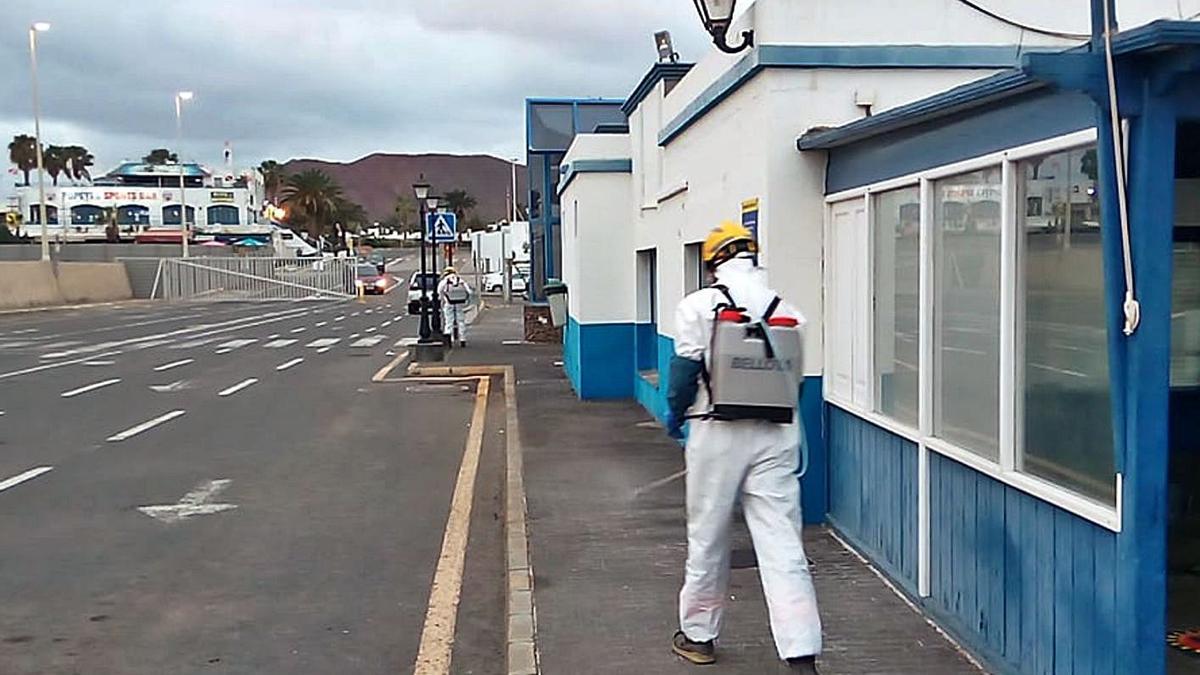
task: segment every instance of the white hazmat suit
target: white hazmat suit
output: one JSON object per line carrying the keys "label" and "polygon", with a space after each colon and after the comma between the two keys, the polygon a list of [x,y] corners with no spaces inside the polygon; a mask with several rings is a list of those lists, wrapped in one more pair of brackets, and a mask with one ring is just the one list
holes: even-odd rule
{"label": "white hazmat suit", "polygon": [[[688,549],[685,578],[679,599],[680,628],[689,640],[708,643],[720,634],[730,572],[730,535],[735,502],[741,497],[745,518],[752,537],[776,647],[780,659],[817,655],[821,649],[821,628],[814,588],[803,547],[798,470],[801,427],[797,420],[785,425],[757,420],[721,421],[692,418],[685,449]],[[706,359],[712,335],[715,307],[728,301],[720,290],[706,287],[685,297],[677,308],[675,323],[675,355],[695,362]],[[716,267],[717,280],[752,317],[761,317],[777,295],[766,285],[763,271],[746,258],[736,258]],[[691,413],[701,413],[709,409],[706,387],[700,386]],[[796,308],[783,301],[772,315],[805,320]]]}
{"label": "white hazmat suit", "polygon": [[466,341],[467,327],[466,312],[472,291],[469,285],[456,272],[446,275],[439,283],[437,289],[443,316],[443,331],[463,343]]}

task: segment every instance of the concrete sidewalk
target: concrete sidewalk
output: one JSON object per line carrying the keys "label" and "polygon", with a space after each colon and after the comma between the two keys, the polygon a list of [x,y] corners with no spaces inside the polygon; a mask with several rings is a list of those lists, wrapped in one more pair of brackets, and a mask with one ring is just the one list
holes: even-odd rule
{"label": "concrete sidewalk", "polygon": [[[562,370],[560,345],[502,344],[521,340],[521,306],[487,308],[472,328],[469,348],[448,353],[449,364],[513,364],[516,372],[536,612],[540,672],[550,675],[605,673],[684,673],[696,671],[669,652],[669,640],[677,625],[677,598],[686,551],[683,481],[677,480],[639,494],[638,489],[683,469],[682,451],[635,402],[582,402],[575,397]],[[825,652],[820,660],[824,673],[976,673],[980,670],[825,528],[810,528],[806,537],[824,624]],[[756,674],[784,672],[776,659],[756,568],[734,569],[724,632],[718,644],[719,663],[702,672]],[[744,524],[737,524],[733,563],[753,564],[752,548]]]}

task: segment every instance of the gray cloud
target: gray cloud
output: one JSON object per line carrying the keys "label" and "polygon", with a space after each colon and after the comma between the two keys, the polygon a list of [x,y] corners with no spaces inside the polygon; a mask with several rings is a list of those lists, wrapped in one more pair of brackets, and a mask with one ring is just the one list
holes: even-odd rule
{"label": "gray cloud", "polygon": [[349,160],[374,151],[490,152],[507,157],[523,152],[523,99],[527,96],[625,96],[654,59],[651,32],[670,28],[684,57],[698,57],[708,48],[690,1],[646,2],[639,0],[514,0],[503,3],[486,0],[359,0],[333,3],[321,0],[210,0],[200,3],[154,1],[6,0],[0,8],[0,23],[11,38],[0,40],[0,59],[14,66],[0,72],[0,137],[31,131],[27,45],[23,27],[35,20],[50,20],[54,28],[40,37],[39,60],[46,141],[88,145],[102,167],[161,145],[176,145],[172,93],[185,88],[197,92],[185,112],[184,155],[209,162],[218,161],[223,143],[231,140],[240,161],[307,156]]}

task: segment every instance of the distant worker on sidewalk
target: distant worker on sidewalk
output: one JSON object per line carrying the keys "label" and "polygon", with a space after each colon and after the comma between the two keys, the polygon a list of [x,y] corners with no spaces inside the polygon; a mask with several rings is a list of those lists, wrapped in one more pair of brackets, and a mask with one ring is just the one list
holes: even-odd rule
{"label": "distant worker on sidewalk", "polygon": [[675,322],[675,354],[670,365],[667,433],[681,441],[685,419],[691,419],[685,448],[688,552],[679,610],[680,629],[673,638],[672,651],[696,665],[715,662],[715,642],[720,632],[730,573],[730,534],[734,509],[739,495],[754,544],[777,653],[795,673],[817,673],[816,656],[821,650],[821,626],[814,589],[802,541],[798,462],[802,428],[798,419],[802,315],[766,285],[764,271],[756,266],[757,245],[748,229],[727,220],[709,234],[702,247],[703,263],[718,283],[689,294],[678,305]]}
{"label": "distant worker on sidewalk", "polygon": [[452,341],[457,341],[460,347],[466,347],[466,311],[472,295],[472,289],[464,279],[459,275],[454,267],[448,266],[443,270],[443,276],[437,287],[437,291],[443,312],[443,328],[451,337]]}

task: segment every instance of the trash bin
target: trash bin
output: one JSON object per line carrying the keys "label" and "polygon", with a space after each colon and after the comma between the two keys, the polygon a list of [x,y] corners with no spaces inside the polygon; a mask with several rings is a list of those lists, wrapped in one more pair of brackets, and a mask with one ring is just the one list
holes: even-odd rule
{"label": "trash bin", "polygon": [[566,285],[557,279],[548,279],[544,287],[544,291],[550,308],[552,324],[556,327],[562,327],[567,323],[568,289]]}

